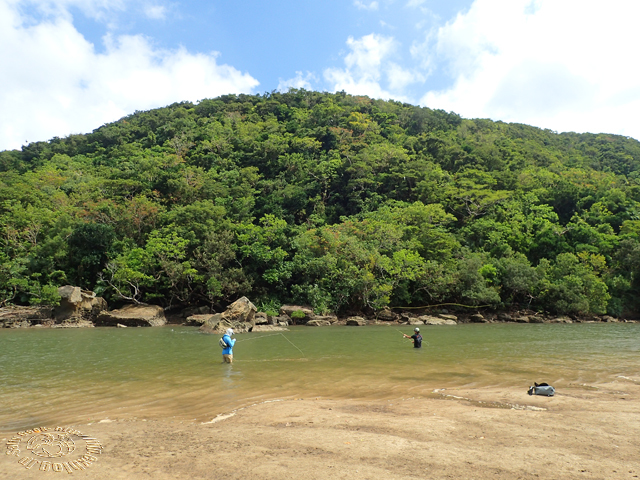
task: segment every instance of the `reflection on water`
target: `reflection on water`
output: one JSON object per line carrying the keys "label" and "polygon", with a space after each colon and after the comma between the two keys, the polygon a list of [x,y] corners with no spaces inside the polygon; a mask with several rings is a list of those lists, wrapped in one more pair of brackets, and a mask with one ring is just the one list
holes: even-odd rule
{"label": "reflection on water", "polygon": [[456,386],[517,386],[525,389],[534,381],[545,381],[559,386],[570,383],[593,383],[609,381],[617,375],[636,376],[640,373],[640,324],[522,325],[494,324],[424,327],[425,349],[414,349],[394,326],[312,328],[296,327],[281,334],[239,334],[232,365],[222,363],[217,336],[204,335],[189,327],[0,330],[0,430],[12,430],[37,425],[87,422],[106,418],[175,416],[186,419],[208,420],[219,413],[268,399],[285,397],[380,398],[425,395],[434,389]]}

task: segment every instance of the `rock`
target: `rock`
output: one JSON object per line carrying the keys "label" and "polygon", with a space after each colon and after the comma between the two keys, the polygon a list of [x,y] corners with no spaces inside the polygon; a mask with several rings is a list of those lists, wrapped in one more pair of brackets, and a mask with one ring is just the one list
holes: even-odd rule
{"label": "rock", "polygon": [[619,322],[618,319],[608,315],[605,315],[601,317],[601,318],[603,322],[613,323],[617,323]]}
{"label": "rock", "polygon": [[[187,325],[202,325],[206,323],[210,320],[216,315],[220,316],[222,314],[194,314],[186,317],[186,321]],[[219,316],[218,319],[219,322]]]}
{"label": "rock", "polygon": [[504,313],[499,313],[497,316],[498,321],[505,322],[512,322],[514,321],[512,316],[508,314]]}
{"label": "rock", "polygon": [[310,320],[305,324],[308,326],[330,326],[331,324],[332,323],[326,320],[316,319],[312,319],[314,320]]}
{"label": "rock", "polygon": [[269,324],[269,320],[267,314],[263,312],[257,312],[254,318],[254,324],[257,325],[265,325]]}
{"label": "rock", "polygon": [[0,327],[3,326],[7,328],[25,328],[30,326],[33,324],[48,324],[53,323],[52,311],[52,307],[30,306],[26,307],[14,306],[0,308]]}
{"label": "rock", "polygon": [[442,314],[438,314],[438,317],[447,320],[451,320],[455,322],[456,325],[458,320],[457,316],[449,314],[444,314],[440,313]]}
{"label": "rock", "polygon": [[255,325],[252,330],[252,332],[263,332],[282,331],[288,331],[289,329],[284,327],[272,325]]}
{"label": "rock", "polygon": [[387,307],[385,307],[378,312],[377,311],[376,317],[378,320],[387,321],[394,321],[401,317],[400,316]]}
{"label": "rock", "polygon": [[417,318],[422,321],[423,324],[428,325],[457,325],[457,322],[451,319],[442,318],[426,315]]}
{"label": "rock", "polygon": [[519,316],[514,318],[514,321],[518,323],[529,323],[530,321],[529,317],[527,316]]}
{"label": "rock", "polygon": [[87,290],[83,290],[79,287],[69,285],[58,287],[58,294],[61,296],[60,305],[54,308],[53,313],[56,322],[62,322],[69,319],[82,319],[92,321],[103,311],[107,310],[107,302],[101,297],[97,297],[95,293]]}
{"label": "rock", "polygon": [[569,317],[565,316],[561,316],[559,317],[551,318],[548,323],[573,323],[573,322]]}
{"label": "rock", "polygon": [[227,309],[222,314],[222,320],[232,323],[250,323],[253,327],[255,314],[257,313],[257,309],[253,303],[249,301],[247,297],[242,297],[227,307]]}
{"label": "rock", "polygon": [[351,326],[363,326],[367,325],[367,321],[362,317],[358,316],[351,316],[353,317],[348,317],[346,321],[346,325]]}
{"label": "rock", "polygon": [[155,305],[139,304],[134,305],[128,305],[120,309],[116,309],[111,311],[102,311],[96,319],[96,324],[110,326],[116,326],[118,323],[129,326],[162,326],[167,323],[163,308]]}
{"label": "rock", "polygon": [[488,320],[483,317],[483,315],[479,314],[474,314],[470,316],[470,321],[473,323],[488,323]]}
{"label": "rock", "polygon": [[252,323],[236,321],[232,321],[224,318],[222,314],[218,313],[210,316],[202,325],[199,329],[200,332],[210,334],[224,334],[228,328],[232,328],[236,334],[250,332],[254,327]]}
{"label": "rock", "polygon": [[544,319],[542,317],[536,316],[530,316],[529,319],[529,323],[536,324],[540,324],[545,323]]}
{"label": "rock", "polygon": [[331,324],[337,323],[338,319],[335,315],[315,315],[310,318],[310,321],[315,320],[320,321],[324,321],[328,322]]}
{"label": "rock", "polygon": [[270,324],[274,325],[287,326],[292,323],[292,322],[291,318],[286,315],[281,315],[279,316],[270,318]]}
{"label": "rock", "polygon": [[284,315],[288,316],[293,324],[304,324],[314,316],[314,311],[310,306],[288,305],[283,305],[280,309],[280,316]]}
{"label": "rock", "polygon": [[91,328],[95,327],[94,323],[88,320],[83,319],[79,318],[70,318],[72,319],[67,319],[55,324],[50,327],[55,328]]}
{"label": "rock", "polygon": [[127,326],[126,325],[118,324],[115,326],[118,328],[127,328]]}

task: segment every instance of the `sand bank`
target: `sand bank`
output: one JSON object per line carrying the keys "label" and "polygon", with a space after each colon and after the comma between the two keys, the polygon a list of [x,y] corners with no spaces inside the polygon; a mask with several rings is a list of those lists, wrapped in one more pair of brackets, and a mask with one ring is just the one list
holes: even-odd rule
{"label": "sand bank", "polygon": [[[28,469],[14,456],[3,454],[0,462],[0,478],[15,479],[75,478],[103,480],[130,479],[279,479],[505,479],[630,479],[640,477],[640,378],[618,377],[615,382],[598,385],[568,385],[551,398],[527,396],[525,389],[462,388],[438,391],[429,398],[400,398],[382,401],[319,399],[281,399],[230,411],[207,422],[190,422],[167,419],[117,419],[72,427],[99,440],[102,450],[86,468],[72,473],[38,470],[39,463]],[[0,434],[4,449],[12,434]]]}

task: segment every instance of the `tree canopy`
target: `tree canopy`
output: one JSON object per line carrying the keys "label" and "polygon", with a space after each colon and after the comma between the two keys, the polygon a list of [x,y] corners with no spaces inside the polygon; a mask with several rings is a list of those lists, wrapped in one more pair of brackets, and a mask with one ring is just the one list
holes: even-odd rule
{"label": "tree canopy", "polygon": [[117,300],[157,303],[165,307],[206,303],[218,308],[244,294],[265,306],[291,302],[308,303],[320,311],[457,303],[495,308],[522,307],[568,314],[637,314],[640,309],[640,141],[618,135],[562,133],[522,125],[461,117],[453,113],[368,97],[294,90],[256,95],[230,95],[135,113],[88,133],[32,143],[17,151],[0,151],[0,302],[22,304],[55,303],[57,286],[72,283]]}

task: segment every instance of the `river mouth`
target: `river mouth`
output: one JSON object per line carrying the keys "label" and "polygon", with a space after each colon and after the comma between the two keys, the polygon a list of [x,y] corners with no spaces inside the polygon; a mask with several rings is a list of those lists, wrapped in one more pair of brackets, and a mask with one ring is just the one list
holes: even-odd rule
{"label": "river mouth", "polygon": [[487,325],[430,326],[423,328],[424,348],[415,350],[400,333],[411,333],[412,327],[385,326],[317,328],[298,326],[281,333],[254,333],[238,335],[233,364],[222,364],[218,336],[201,334],[193,327],[58,329],[0,330],[0,431],[14,431],[35,426],[87,423],[108,419],[132,419],[175,418],[183,420],[207,421],[218,414],[256,403],[282,398],[332,398],[377,399],[432,396],[435,389],[447,388],[520,387],[525,392],[534,381],[561,386],[607,383],[619,376],[637,378],[640,374],[640,324],[547,324],[539,325],[493,324]]}

